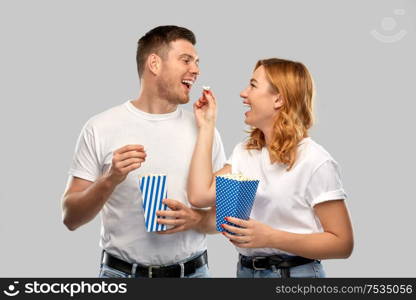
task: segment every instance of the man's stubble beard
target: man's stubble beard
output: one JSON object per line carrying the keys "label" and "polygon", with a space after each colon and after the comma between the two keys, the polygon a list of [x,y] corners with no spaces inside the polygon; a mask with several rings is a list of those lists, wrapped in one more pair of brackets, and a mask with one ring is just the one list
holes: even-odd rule
{"label": "man's stubble beard", "polygon": [[189,94],[185,96],[186,95],[180,95],[176,92],[177,88],[177,83],[175,83],[172,79],[165,77],[161,77],[157,82],[157,88],[159,95],[162,99],[166,99],[169,103],[178,105],[179,104],[185,104],[189,102]]}

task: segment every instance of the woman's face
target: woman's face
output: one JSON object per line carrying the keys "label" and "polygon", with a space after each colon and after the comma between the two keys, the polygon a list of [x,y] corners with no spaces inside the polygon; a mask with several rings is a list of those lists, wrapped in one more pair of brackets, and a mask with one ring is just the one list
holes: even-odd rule
{"label": "woman's face", "polygon": [[277,109],[282,105],[279,105],[279,95],[271,90],[271,86],[266,77],[266,74],[263,66],[259,66],[254,72],[249,84],[239,95],[244,99],[243,104],[247,106],[249,109],[245,114],[245,123],[251,126],[261,129],[261,130],[272,124],[273,120],[277,113]]}

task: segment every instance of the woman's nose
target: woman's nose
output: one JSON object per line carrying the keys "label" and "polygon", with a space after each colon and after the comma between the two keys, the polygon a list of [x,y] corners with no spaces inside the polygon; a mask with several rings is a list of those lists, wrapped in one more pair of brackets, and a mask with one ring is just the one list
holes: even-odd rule
{"label": "woman's nose", "polygon": [[247,88],[246,88],[240,92],[240,97],[243,98],[247,98]]}

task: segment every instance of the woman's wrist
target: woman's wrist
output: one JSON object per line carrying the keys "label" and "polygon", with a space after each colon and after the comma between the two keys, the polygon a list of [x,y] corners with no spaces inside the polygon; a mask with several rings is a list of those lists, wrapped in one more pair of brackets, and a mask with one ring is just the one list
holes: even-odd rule
{"label": "woman's wrist", "polygon": [[215,126],[215,122],[207,122],[205,123],[200,125],[199,129],[205,131],[210,131],[214,130]]}
{"label": "woman's wrist", "polygon": [[281,231],[277,229],[270,228],[270,229],[269,233],[265,236],[267,236],[267,240],[266,242],[267,246],[265,247],[270,248],[279,248],[281,244],[280,242],[282,237],[282,231]]}

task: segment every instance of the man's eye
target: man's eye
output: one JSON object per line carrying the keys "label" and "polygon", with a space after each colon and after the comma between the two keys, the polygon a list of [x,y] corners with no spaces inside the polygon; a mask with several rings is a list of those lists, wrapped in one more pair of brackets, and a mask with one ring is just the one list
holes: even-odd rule
{"label": "man's eye", "polygon": [[187,59],[182,60],[187,64],[191,63],[190,62],[190,61],[191,60]]}
{"label": "man's eye", "polygon": [[254,84],[250,83],[250,86],[255,88],[256,86]]}

